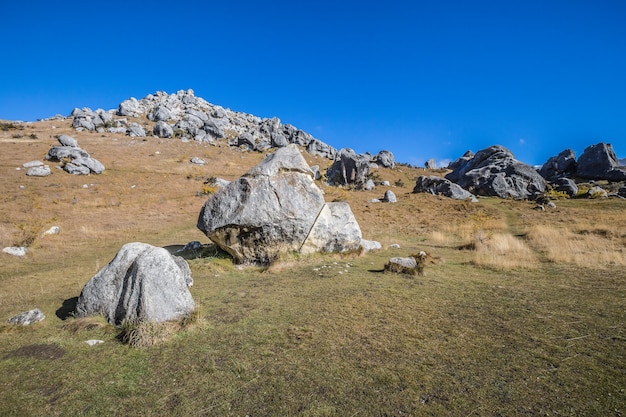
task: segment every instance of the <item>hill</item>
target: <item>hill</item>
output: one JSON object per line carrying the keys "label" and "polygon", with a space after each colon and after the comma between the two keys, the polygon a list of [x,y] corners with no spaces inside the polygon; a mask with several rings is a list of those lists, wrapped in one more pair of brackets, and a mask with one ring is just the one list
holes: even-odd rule
{"label": "hill", "polygon": [[[75,132],[68,118],[24,124],[6,123],[0,134],[0,191],[3,197],[0,236],[2,246],[25,244],[30,250],[24,258],[0,253],[0,317],[6,317],[0,329],[0,371],[3,376],[0,415],[310,415],[620,415],[626,402],[626,338],[623,315],[626,292],[626,212],[621,199],[561,199],[553,210],[534,210],[536,203],[488,198],[472,203],[412,192],[416,175],[444,173],[403,166],[375,170],[376,177],[389,182],[399,201],[395,204],[369,203],[384,194],[383,186],[370,191],[328,186],[319,181],[327,201],[348,201],[365,235],[382,243],[383,250],[366,254],[286,256],[269,268],[239,268],[217,251],[189,260],[194,280],[195,316],[171,332],[158,327],[136,330],[141,342],[134,348],[117,340],[120,331],[98,318],[75,319],[66,315],[85,283],[110,260],[124,243],[138,241],[171,248],[196,240],[208,242],[195,225],[206,196],[205,182],[210,176],[233,180],[264,158],[262,152],[245,152],[227,145],[90,131]],[[52,175],[43,178],[27,177],[22,163],[44,157],[59,134],[70,134],[107,168],[101,175],[74,176],[52,166]],[[391,256],[405,256],[423,250],[431,257],[423,278],[380,272]],[[36,306],[46,314],[46,320],[24,328],[7,324],[6,319]],[[329,167],[330,159],[304,153],[309,164]],[[60,227],[60,234],[42,236],[51,225]],[[189,162],[194,156],[209,161],[203,167]],[[105,341],[93,347],[84,342],[94,339]]]}

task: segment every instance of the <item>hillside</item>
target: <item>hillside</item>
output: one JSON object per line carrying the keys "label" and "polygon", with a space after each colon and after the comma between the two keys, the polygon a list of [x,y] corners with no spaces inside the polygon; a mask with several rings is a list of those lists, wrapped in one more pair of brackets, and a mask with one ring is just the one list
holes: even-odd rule
{"label": "hillside", "polygon": [[[262,415],[623,415],[626,402],[626,333],[623,314],[626,295],[626,213],[622,199],[559,199],[554,209],[534,210],[537,203],[489,198],[473,203],[412,192],[416,176],[445,173],[403,166],[375,169],[376,179],[392,184],[369,191],[329,186],[318,180],[327,201],[348,201],[365,237],[382,242],[383,250],[366,254],[287,255],[269,268],[240,268],[216,249],[189,261],[194,281],[195,316],[171,332],[157,327],[143,331],[145,346],[130,347],[117,339],[120,330],[97,318],[76,319],[66,314],[87,281],[112,258],[122,245],[133,240],[174,249],[194,240],[210,243],[195,225],[206,196],[205,181],[211,177],[234,180],[261,160],[264,153],[247,151],[219,142],[129,136],[119,133],[74,130],[71,119],[55,119],[26,124],[7,123],[0,133],[1,206],[0,245],[28,245],[25,258],[0,253],[0,329],[1,415],[218,415],[223,416]],[[107,169],[100,175],[70,175],[51,162],[51,176],[27,177],[24,163],[43,158],[61,133],[70,135]],[[423,278],[380,272],[391,256],[406,256],[424,250],[431,257]],[[36,307],[45,312],[46,320],[26,327],[10,326],[6,319]],[[397,204],[369,203],[390,188],[398,197]],[[331,159],[303,152],[308,164],[328,168]],[[60,234],[42,236],[51,226],[59,226]],[[189,162],[194,156],[208,161],[203,167]],[[88,346],[85,340],[104,340],[103,344]],[[145,119],[126,116],[130,122],[145,123]]]}

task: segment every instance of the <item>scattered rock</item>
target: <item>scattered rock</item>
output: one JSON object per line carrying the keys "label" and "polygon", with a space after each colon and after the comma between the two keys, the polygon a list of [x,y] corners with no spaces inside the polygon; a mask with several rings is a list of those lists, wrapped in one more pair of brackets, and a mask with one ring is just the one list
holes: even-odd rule
{"label": "scattered rock", "polygon": [[392,244],[388,247],[391,249],[400,249],[401,247],[400,245],[396,243],[397,244]]}
{"label": "scattered rock", "polygon": [[23,164],[22,165],[23,168],[30,168],[43,166],[45,164],[41,161],[37,160],[32,160],[34,161],[30,161]]}
{"label": "scattered rock", "polygon": [[205,160],[198,157],[194,157],[189,161],[193,164],[200,165],[205,165],[207,162]]}
{"label": "scattered rock", "polygon": [[366,253],[371,251],[378,250],[382,249],[382,244],[381,246],[380,242],[369,240],[362,239],[360,243],[363,250]]}
{"label": "scattered rock", "polygon": [[592,186],[587,192],[585,195],[588,198],[607,198],[608,196],[608,192],[604,189],[598,186]]}
{"label": "scattered rock", "polygon": [[33,323],[41,321],[45,319],[45,314],[39,309],[38,308],[22,313],[9,319],[8,322],[11,324],[25,326],[29,325]]}
{"label": "scattered rock", "polygon": [[570,149],[566,149],[557,155],[550,158],[543,165],[539,171],[539,173],[542,177],[551,182],[554,182],[561,178],[566,177],[568,178],[572,176],[576,173],[576,156],[574,151]]}
{"label": "scattered rock", "polygon": [[598,144],[587,147],[577,162],[576,175],[582,178],[596,180],[622,181],[626,180],[626,168],[620,167],[618,160],[611,144],[603,143]]}
{"label": "scattered rock", "polygon": [[104,342],[103,340],[91,339],[84,342],[86,343],[86,344],[93,347],[99,344],[103,344]]}
{"label": "scattered rock", "polygon": [[432,158],[427,161],[426,160],[425,167],[427,169],[434,170],[437,168],[436,161],[436,160]]}
{"label": "scattered rock", "polygon": [[51,227],[43,233],[44,236],[49,235],[55,235],[60,233],[60,227],[58,226],[53,226]]}
{"label": "scattered rock", "polygon": [[26,174],[28,176],[41,177],[45,177],[50,175],[51,173],[49,166],[45,165],[41,166],[36,166],[28,169],[28,170]]}
{"label": "scattered rock", "polygon": [[392,152],[387,150],[381,150],[376,156],[373,161],[378,165],[387,168],[394,168],[395,164],[395,160],[394,156]]}
{"label": "scattered rock", "polygon": [[21,257],[25,256],[29,250],[25,247],[4,247],[3,252],[8,254],[11,255]]}
{"label": "scattered rock", "polygon": [[329,184],[334,185],[346,185],[351,184],[360,185],[364,183],[370,172],[370,157],[367,155],[357,155],[351,148],[343,148],[337,154],[334,163],[328,169],[326,175]]}
{"label": "scattered rock", "polygon": [[160,322],[180,319],[192,313],[194,309],[194,302],[188,289],[192,282],[190,269],[186,261],[179,257],[171,255],[166,249],[156,247],[143,243],[128,243],[122,247],[113,260],[96,274],[84,287],[76,305],[76,317],[83,317],[101,313],[111,324],[119,325],[125,322]]}
{"label": "scattered rock", "polygon": [[423,275],[424,263],[427,256],[425,252],[419,252],[419,254],[414,257],[397,257],[391,258],[384,268],[384,271],[387,272],[400,273],[412,275]]}
{"label": "scattered rock", "polygon": [[502,198],[525,199],[534,198],[545,191],[546,183],[543,177],[532,167],[516,160],[511,152],[502,146],[496,145],[477,152],[472,159],[468,159],[464,156],[455,162],[456,167],[451,173],[447,174],[446,178],[476,195],[495,196]]}
{"label": "scattered rock", "polygon": [[381,200],[384,202],[392,203],[396,203],[398,201],[394,192],[390,190],[387,190],[384,195],[383,199]]}
{"label": "scattered rock", "polygon": [[413,193],[429,193],[435,195],[442,195],[453,199],[462,200],[469,200],[473,202],[478,202],[477,198],[472,194],[458,185],[445,178],[434,176],[419,176],[416,180],[416,185],[413,190]]}
{"label": "scattered rock", "polygon": [[561,177],[554,181],[553,185],[556,191],[561,192],[565,192],[568,196],[573,197],[578,194],[578,187],[574,181],[569,178]]}
{"label": "scattered rock", "polygon": [[370,191],[374,189],[375,188],[375,184],[373,180],[372,179],[368,179],[365,184],[364,187],[365,190]]}
{"label": "scattered rock", "polygon": [[163,121],[159,121],[154,125],[153,132],[156,137],[165,138],[169,138],[173,136],[174,132],[172,126]]}
{"label": "scattered rock", "polygon": [[66,135],[59,135],[57,139],[62,146],[77,147],[78,147],[78,141],[74,138],[72,136]]}

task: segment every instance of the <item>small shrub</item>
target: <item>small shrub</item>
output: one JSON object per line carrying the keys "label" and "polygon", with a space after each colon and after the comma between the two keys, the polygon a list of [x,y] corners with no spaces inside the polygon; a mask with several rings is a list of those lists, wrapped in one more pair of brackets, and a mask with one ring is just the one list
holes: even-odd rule
{"label": "small shrub", "polygon": [[405,183],[401,180],[403,179],[397,179],[399,180],[395,181],[394,185],[398,187],[404,187],[405,185]]}
{"label": "small shrub", "polygon": [[12,138],[17,139],[22,138],[23,136],[22,134],[18,133],[15,134],[14,135],[13,133]]}
{"label": "small shrub", "polygon": [[549,189],[544,193],[544,197],[548,200],[558,200],[569,199],[570,197],[566,192],[562,191],[558,191],[554,189]]}
{"label": "small shrub", "polygon": [[31,133],[29,136],[30,139],[38,139],[38,135],[34,133]]}
{"label": "small shrub", "polygon": [[17,129],[18,127],[18,126],[11,122],[0,122],[0,130],[5,131],[6,131],[13,129]]}

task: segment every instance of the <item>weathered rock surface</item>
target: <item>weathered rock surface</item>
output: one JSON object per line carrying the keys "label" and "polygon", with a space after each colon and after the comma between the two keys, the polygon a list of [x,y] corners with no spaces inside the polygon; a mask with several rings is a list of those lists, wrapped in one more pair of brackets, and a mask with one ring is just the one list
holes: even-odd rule
{"label": "weathered rock surface", "polygon": [[570,178],[576,173],[576,156],[574,151],[570,149],[566,149],[557,155],[550,158],[548,160],[540,169],[539,174],[548,181],[553,182],[563,177]]}
{"label": "weathered rock surface", "polygon": [[37,166],[29,168],[26,174],[26,175],[30,176],[39,177],[45,177],[50,175],[51,173],[49,166],[45,165],[41,165],[43,166]]}
{"label": "weathered rock surface", "polygon": [[281,253],[291,251],[341,251],[357,249],[361,238],[360,230],[348,206],[341,204],[325,204],[322,191],[313,182],[313,174],[296,145],[292,144],[276,151],[237,180],[220,189],[207,200],[200,214],[197,226],[217,245],[232,256],[237,263],[268,264],[275,260]]}
{"label": "weathered rock surface", "polygon": [[72,136],[66,135],[60,135],[57,139],[62,146],[77,147],[78,147],[78,141],[74,138]]}
{"label": "weathered rock surface", "polygon": [[192,313],[194,309],[194,302],[188,289],[192,282],[189,266],[184,259],[172,255],[165,249],[152,246],[148,244],[135,242],[124,245],[110,263],[99,271],[84,287],[78,300],[75,313],[78,318],[101,313],[111,324],[119,325],[126,321],[131,322],[160,322],[180,319]]}
{"label": "weathered rock surface", "polygon": [[544,179],[534,168],[515,159],[512,153],[502,146],[496,145],[477,152],[472,159],[463,157],[455,162],[456,168],[445,177],[476,195],[495,196],[502,198],[525,199],[531,199],[544,192],[546,188],[546,183]]}
{"label": "weathered rock surface", "polygon": [[301,253],[328,252],[344,252],[357,249],[360,245],[362,240],[362,234],[359,226],[348,204],[344,202],[332,202],[324,205],[319,214],[314,225],[300,249]]}
{"label": "weathered rock surface", "polygon": [[387,150],[382,150],[375,156],[374,161],[375,163],[386,168],[394,168],[395,164],[395,160],[394,156],[392,152]]}
{"label": "weathered rock surface", "polygon": [[436,176],[419,176],[416,180],[416,184],[413,190],[413,193],[429,193],[435,195],[442,195],[453,199],[462,200],[469,200],[476,203],[478,201],[473,194],[447,179]]}
{"label": "weathered rock surface", "polygon": [[8,323],[15,325],[27,326],[33,323],[41,321],[45,319],[45,314],[39,309],[37,308],[32,310],[22,313],[9,319]]}
{"label": "weathered rock surface", "polygon": [[427,161],[426,160],[425,167],[427,169],[434,170],[437,168],[436,161],[436,160],[432,158]]}
{"label": "weathered rock surface", "polygon": [[357,155],[351,148],[342,148],[337,154],[333,163],[328,169],[326,175],[328,183],[332,185],[344,185],[353,184],[360,185],[364,183],[371,171],[370,168],[371,156],[363,154]]}
{"label": "weathered rock surface", "polygon": [[395,257],[390,259],[388,263],[384,267],[385,272],[401,273],[411,275],[423,275],[423,268],[414,257]]}
{"label": "weathered rock surface", "polygon": [[626,168],[620,167],[618,160],[611,144],[603,143],[598,144],[587,147],[579,159],[577,163],[576,175],[582,178],[597,180],[603,179],[611,181],[622,181],[626,180]]}
{"label": "weathered rock surface", "polygon": [[554,181],[553,185],[556,191],[564,192],[571,197],[577,196],[578,192],[578,187],[574,181],[569,178],[563,177]]}
{"label": "weathered rock surface", "polygon": [[376,250],[378,250],[382,249],[382,246],[380,242],[371,240],[362,239],[361,242],[361,247],[365,253]]}
{"label": "weathered rock surface", "polygon": [[384,202],[392,203],[396,203],[397,202],[397,198],[394,192],[390,190],[386,190],[384,196],[382,200]]}
{"label": "weathered rock surface", "polygon": [[13,246],[9,247],[4,247],[3,252],[8,254],[11,255],[21,257],[25,256],[29,250],[25,247],[20,247]]}

